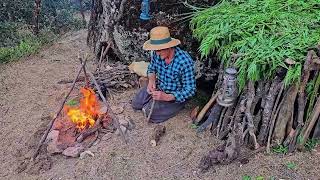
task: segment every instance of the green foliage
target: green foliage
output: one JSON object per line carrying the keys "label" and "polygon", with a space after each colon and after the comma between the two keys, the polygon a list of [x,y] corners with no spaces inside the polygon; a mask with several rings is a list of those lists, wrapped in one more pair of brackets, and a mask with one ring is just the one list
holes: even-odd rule
{"label": "green foliage", "polygon": [[23,57],[37,52],[41,47],[41,46],[50,42],[55,39],[56,36],[52,33],[48,32],[44,31],[46,32],[41,32],[39,36],[38,37],[34,36],[31,34],[22,38],[20,42],[16,45],[12,47],[0,47],[0,63],[3,63]]}
{"label": "green foliage", "polygon": [[307,151],[311,151],[312,150],[319,144],[320,144],[320,140],[318,139],[311,138],[313,139],[308,139],[304,146]]}
{"label": "green foliage", "polygon": [[[238,80],[241,88],[249,80],[256,81],[262,78],[272,78],[280,66],[289,70],[285,78],[286,86],[298,81],[300,77],[301,67],[305,59],[307,48],[316,45],[320,38],[320,12],[319,8],[320,4],[319,0],[298,1],[294,0],[247,0],[229,1],[225,0],[215,6],[202,10],[195,9],[194,16],[191,22],[191,27],[193,34],[201,43],[199,49],[202,57],[207,57],[210,53],[215,52],[222,61],[224,61],[226,66],[234,65],[239,68]],[[295,66],[291,67],[287,67],[284,62],[287,57],[297,62]],[[232,62],[230,58],[233,52],[241,55],[236,62]]]}
{"label": "green foliage", "polygon": [[296,168],[297,165],[293,162],[290,162],[286,164],[287,168],[292,170]]}
{"label": "green foliage", "polygon": [[243,177],[242,175],[242,180],[251,180],[251,176],[245,175]]}
{"label": "green foliage", "polygon": [[278,145],[278,146],[272,148],[272,152],[279,154],[286,154],[288,151],[288,147],[286,147],[282,145]]}
{"label": "green foliage", "polygon": [[75,8],[75,4],[79,1],[73,0],[41,0],[41,9],[39,19],[40,33],[37,37],[32,34],[33,16],[35,0],[2,0],[0,7],[0,63],[6,62],[26,56],[36,52],[43,45],[55,39],[57,35],[64,33],[71,30],[83,28],[82,20],[75,18],[75,14],[80,12]]}
{"label": "green foliage", "polygon": [[190,125],[191,130],[192,129],[197,129],[199,126],[193,123]]}
{"label": "green foliage", "polygon": [[254,179],[259,180],[264,180],[264,177],[262,176],[258,176]]}
{"label": "green foliage", "polygon": [[80,103],[76,100],[72,99],[67,102],[65,103],[70,106],[75,106],[79,104]]}

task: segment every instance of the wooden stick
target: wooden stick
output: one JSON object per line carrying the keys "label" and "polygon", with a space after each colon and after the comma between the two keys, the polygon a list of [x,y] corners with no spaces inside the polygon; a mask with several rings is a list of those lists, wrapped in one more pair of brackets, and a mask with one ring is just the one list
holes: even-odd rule
{"label": "wooden stick", "polygon": [[308,80],[310,76],[310,70],[311,62],[314,52],[313,50],[309,50],[307,55],[303,70],[298,97],[298,116],[297,120],[298,124],[296,128],[295,133],[293,139],[290,143],[289,148],[289,153],[293,152],[296,148],[296,142],[299,134],[304,124],[303,120],[304,118],[304,112],[306,104],[305,90]]}
{"label": "wooden stick", "polygon": [[197,122],[201,121],[204,116],[206,113],[210,108],[215,101],[218,95],[218,93],[217,93],[213,96],[212,96],[208,103],[204,106],[200,112],[197,117]]}
{"label": "wooden stick", "polygon": [[83,69],[83,66],[85,66],[87,60],[86,58],[84,62],[81,66],[78,71],[78,73],[75,78],[73,82],[73,84],[65,98],[60,107],[57,113],[54,117],[50,122],[48,125],[48,126],[37,147],[31,159],[32,162],[35,158],[36,158],[43,143],[46,139],[50,130],[52,127],[55,121],[60,114],[67,100],[75,86],[75,85],[80,74]]}
{"label": "wooden stick", "polygon": [[306,130],[305,130],[303,135],[302,133],[302,141],[300,145],[299,143],[299,149],[301,149],[303,147],[307,140],[314,126],[315,125],[320,113],[320,98],[319,96],[315,105],[312,113],[309,119],[305,125],[306,126]]}
{"label": "wooden stick", "polygon": [[246,107],[245,114],[247,118],[248,122],[248,131],[251,137],[253,138],[255,149],[258,149],[260,146],[257,141],[257,138],[255,134],[254,133],[255,128],[253,122],[253,118],[251,112],[251,106],[255,95],[255,91],[253,82],[251,81],[249,81],[248,88],[248,97]]}
{"label": "wooden stick", "polygon": [[223,117],[224,117],[226,112],[228,108],[226,107],[224,107],[221,114],[220,113],[220,118],[218,122],[218,124],[216,130],[216,137],[219,137],[220,128],[222,123]]}
{"label": "wooden stick", "polygon": [[125,143],[127,143],[127,141],[123,132],[120,127],[120,124],[118,119],[116,115],[115,115],[110,107],[110,106],[106,100],[106,99],[102,93],[100,88],[96,80],[95,79],[95,78],[91,72],[88,72],[88,73],[95,85],[101,98],[103,101],[103,102],[107,108],[107,110],[110,115],[110,116],[114,122],[115,127],[119,130],[120,134],[122,137]]}
{"label": "wooden stick", "polygon": [[[89,83],[88,76],[86,71],[85,64],[84,64],[85,65],[81,67],[83,67],[83,71],[85,75],[86,88],[87,86],[88,88],[90,84]],[[78,59],[79,59],[81,64],[83,64],[83,62],[82,58],[81,58],[79,54]],[[88,57],[88,54],[86,54],[85,58],[87,61]]]}
{"label": "wooden stick", "polygon": [[278,98],[277,96],[276,103],[274,105],[272,114],[271,118],[272,117],[270,126],[268,135],[267,144],[267,150],[266,148],[267,153],[270,153],[271,138],[273,130],[277,116],[283,103],[283,102],[282,100],[278,106],[276,105],[278,104],[282,93],[284,89],[284,83],[282,82],[281,88],[279,93],[278,94]]}
{"label": "wooden stick", "polygon": [[152,103],[151,106],[150,111],[147,118],[147,124],[149,122],[154,109],[155,104],[156,100],[152,99]]}

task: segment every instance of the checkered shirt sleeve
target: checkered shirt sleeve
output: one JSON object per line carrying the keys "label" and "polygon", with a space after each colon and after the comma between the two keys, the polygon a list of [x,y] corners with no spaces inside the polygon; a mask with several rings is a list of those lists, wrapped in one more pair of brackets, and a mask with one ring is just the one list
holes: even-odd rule
{"label": "checkered shirt sleeve", "polygon": [[182,55],[181,59],[183,59],[182,63],[181,64],[181,70],[180,68],[181,74],[181,78],[182,88],[176,90],[171,93],[175,96],[177,102],[183,102],[185,101],[194,95],[195,95],[196,89],[195,75],[194,68],[194,64],[192,59],[187,53],[183,55]]}

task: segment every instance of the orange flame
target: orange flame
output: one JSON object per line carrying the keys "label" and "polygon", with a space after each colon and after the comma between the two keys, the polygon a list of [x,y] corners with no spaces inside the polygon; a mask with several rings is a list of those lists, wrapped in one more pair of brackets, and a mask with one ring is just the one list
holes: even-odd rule
{"label": "orange flame", "polygon": [[83,96],[80,100],[80,107],[78,108],[66,107],[66,112],[68,116],[74,124],[76,124],[77,129],[82,130],[86,128],[87,127],[91,127],[94,125],[95,121],[99,114],[99,104],[97,99],[93,90],[89,88],[81,88],[80,91],[81,92]]}

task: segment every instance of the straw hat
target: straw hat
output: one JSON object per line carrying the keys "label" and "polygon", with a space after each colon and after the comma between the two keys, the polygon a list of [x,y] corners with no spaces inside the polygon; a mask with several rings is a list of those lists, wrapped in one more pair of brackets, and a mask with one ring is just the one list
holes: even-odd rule
{"label": "straw hat", "polygon": [[143,48],[145,50],[160,50],[165,49],[176,46],[180,44],[181,44],[180,40],[176,39],[170,37],[170,33],[168,27],[160,26],[151,29],[150,34],[150,39],[144,43]]}

